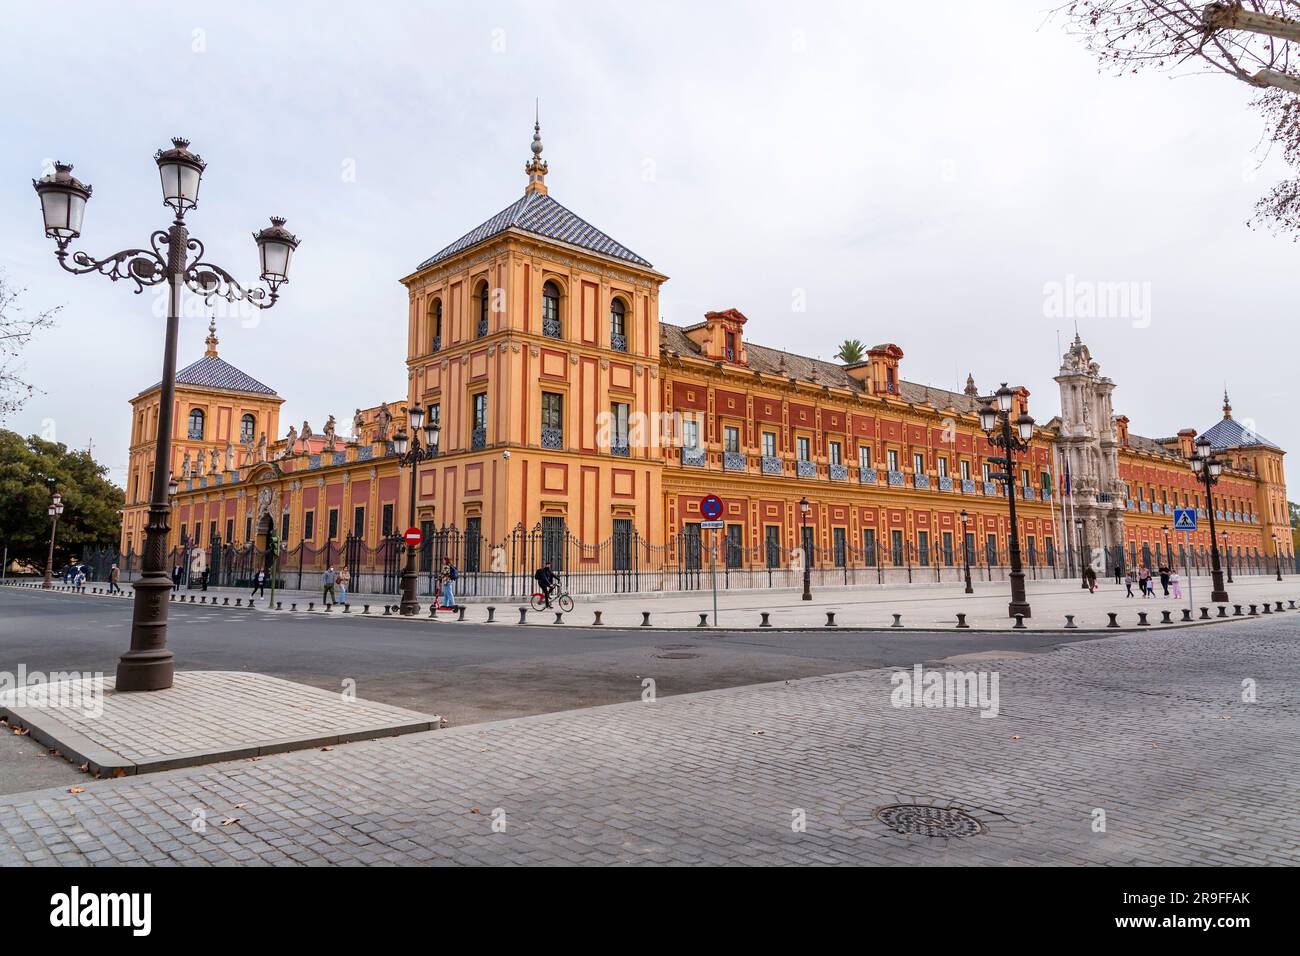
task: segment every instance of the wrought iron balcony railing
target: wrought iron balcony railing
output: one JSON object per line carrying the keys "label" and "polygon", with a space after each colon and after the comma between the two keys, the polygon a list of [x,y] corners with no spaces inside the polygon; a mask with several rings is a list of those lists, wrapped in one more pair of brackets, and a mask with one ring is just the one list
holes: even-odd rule
{"label": "wrought iron balcony railing", "polygon": [[617,351],[626,353],[628,349],[627,337],[623,334],[611,333],[611,349]]}
{"label": "wrought iron balcony railing", "polygon": [[471,441],[471,445],[473,449],[482,449],[486,447],[486,426],[477,426],[472,430]]}
{"label": "wrought iron balcony railing", "polygon": [[797,475],[802,478],[816,478],[817,474],[816,464],[810,460],[799,459],[796,463]]}
{"label": "wrought iron balcony railing", "polygon": [[551,318],[543,318],[542,331],[544,336],[558,339],[562,339],[562,326],[560,320]]}
{"label": "wrought iron balcony railing", "polygon": [[900,471],[891,470],[887,472],[888,478],[888,485],[892,487],[905,487],[905,478],[904,473]]}
{"label": "wrought iron balcony railing", "polygon": [[862,484],[876,484],[878,481],[878,473],[876,468],[859,468],[859,482]]}
{"label": "wrought iron balcony railing", "polygon": [[919,473],[913,475],[913,485],[916,489],[923,490],[927,490],[931,487],[930,483],[930,479],[928,475]]}
{"label": "wrought iron balcony railing", "polygon": [[783,474],[783,466],[780,458],[776,456],[761,456],[761,470],[762,474],[772,476],[779,476]]}
{"label": "wrought iron balcony railing", "polygon": [[838,463],[833,463],[828,465],[828,475],[831,481],[848,481],[848,466]]}
{"label": "wrought iron balcony railing", "polygon": [[621,442],[616,441],[610,445],[610,454],[614,456],[623,457],[630,457],[630,448],[625,439]]}
{"label": "wrought iron balcony railing", "polygon": [[698,467],[705,467],[707,463],[707,456],[705,450],[701,448],[689,448],[683,447],[681,450],[681,462],[683,466]]}
{"label": "wrought iron balcony railing", "polygon": [[952,492],[954,489],[954,483],[951,476],[939,476],[938,481],[938,487],[940,491]]}
{"label": "wrought iron balcony railing", "polygon": [[735,471],[745,471],[747,466],[746,456],[745,453],[737,451],[724,451],[723,456],[723,464],[724,470]]}
{"label": "wrought iron balcony railing", "polygon": [[541,430],[541,447],[546,449],[559,450],[564,450],[563,429],[554,427],[543,427]]}

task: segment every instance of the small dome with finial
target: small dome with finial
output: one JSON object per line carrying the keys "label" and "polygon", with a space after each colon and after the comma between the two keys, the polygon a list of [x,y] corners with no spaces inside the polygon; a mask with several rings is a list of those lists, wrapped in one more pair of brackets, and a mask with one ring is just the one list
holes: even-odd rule
{"label": "small dome with finial", "polygon": [[540,129],[539,114],[535,113],[534,134],[530,148],[533,155],[532,159],[524,167],[529,179],[524,195],[539,193],[544,195],[549,192],[545,182],[545,176],[548,171],[548,163],[540,157],[543,151],[543,145],[540,135]]}
{"label": "small dome with finial", "polygon": [[206,347],[205,354],[206,357],[214,358],[218,357],[217,345],[219,341],[216,334],[215,321],[215,314],[210,319],[208,330],[208,335],[204,342]]}

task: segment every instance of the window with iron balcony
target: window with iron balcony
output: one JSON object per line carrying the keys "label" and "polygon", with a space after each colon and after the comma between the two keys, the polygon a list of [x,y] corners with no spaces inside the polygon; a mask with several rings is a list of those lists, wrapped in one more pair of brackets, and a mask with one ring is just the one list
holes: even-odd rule
{"label": "window with iron balcony", "polygon": [[543,288],[542,313],[542,331],[544,336],[559,339],[563,337],[562,326],[560,315],[560,292],[558,287],[553,281],[547,281]]}
{"label": "window with iron balcony", "polygon": [[628,345],[626,333],[626,306],[621,298],[613,298],[611,305],[611,312],[610,316],[611,330],[610,346],[612,350],[627,353]]}

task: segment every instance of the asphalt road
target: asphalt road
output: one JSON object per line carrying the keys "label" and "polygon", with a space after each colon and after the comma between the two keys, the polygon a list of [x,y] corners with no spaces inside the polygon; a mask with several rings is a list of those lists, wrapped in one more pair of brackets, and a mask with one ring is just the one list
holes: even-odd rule
{"label": "asphalt road", "polygon": [[[1001,650],[1038,653],[1070,640],[1096,639],[1098,635],[1010,634],[904,631],[899,633],[710,631],[704,632],[605,629],[534,624],[493,626],[358,616],[278,613],[186,604],[170,606],[169,642],[179,669],[256,671],[332,690],[351,678],[359,696],[441,716],[456,725],[637,700],[648,676],[661,696],[863,669],[937,661],[955,655]],[[0,587],[0,671],[78,671],[113,675],[118,657],[129,645],[132,601]],[[0,736],[0,793],[86,781],[74,767],[6,729]]]}

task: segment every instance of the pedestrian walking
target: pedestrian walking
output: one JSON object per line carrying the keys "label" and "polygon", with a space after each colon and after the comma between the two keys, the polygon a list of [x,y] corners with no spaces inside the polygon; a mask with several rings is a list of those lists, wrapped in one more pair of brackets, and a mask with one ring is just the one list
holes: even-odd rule
{"label": "pedestrian walking", "polygon": [[1133,598],[1133,590],[1134,578],[1131,572],[1126,572],[1123,580],[1126,590],[1126,598]]}
{"label": "pedestrian walking", "polygon": [[442,587],[442,608],[456,608],[454,585],[458,577],[458,572],[454,565],[448,560],[444,565],[441,577]]}
{"label": "pedestrian walking", "polygon": [[323,597],[323,602],[327,607],[335,603],[335,584],[337,575],[332,566],[330,564],[322,575]]}
{"label": "pedestrian walking", "polygon": [[348,588],[350,581],[350,572],[346,564],[339,572],[336,579],[340,604],[347,606],[347,601]]}
{"label": "pedestrian walking", "polygon": [[1114,571],[1115,583],[1118,585],[1123,583],[1123,572],[1120,564],[1116,563],[1114,567]]}
{"label": "pedestrian walking", "polygon": [[265,596],[264,588],[267,576],[265,569],[260,569],[253,575],[253,586],[250,598],[254,596]]}
{"label": "pedestrian walking", "polygon": [[111,567],[108,580],[109,586],[109,593],[123,593],[119,585],[120,569],[115,562]]}
{"label": "pedestrian walking", "polygon": [[1144,599],[1151,596],[1149,589],[1150,587],[1151,575],[1149,569],[1143,564],[1139,569],[1138,576],[1139,588]]}
{"label": "pedestrian walking", "polygon": [[178,564],[173,567],[171,576],[173,584],[173,592],[179,592],[182,575],[182,567]]}
{"label": "pedestrian walking", "polygon": [[1098,587],[1097,576],[1095,568],[1090,565],[1084,568],[1084,580],[1091,594],[1095,592]]}
{"label": "pedestrian walking", "polygon": [[1170,579],[1171,569],[1167,566],[1162,566],[1158,569],[1158,573],[1163,590],[1164,596],[1168,597],[1170,592]]}
{"label": "pedestrian walking", "polygon": [[1182,599],[1182,593],[1180,577],[1176,571],[1172,571],[1169,580],[1169,585],[1172,590],[1174,598],[1178,599]]}

